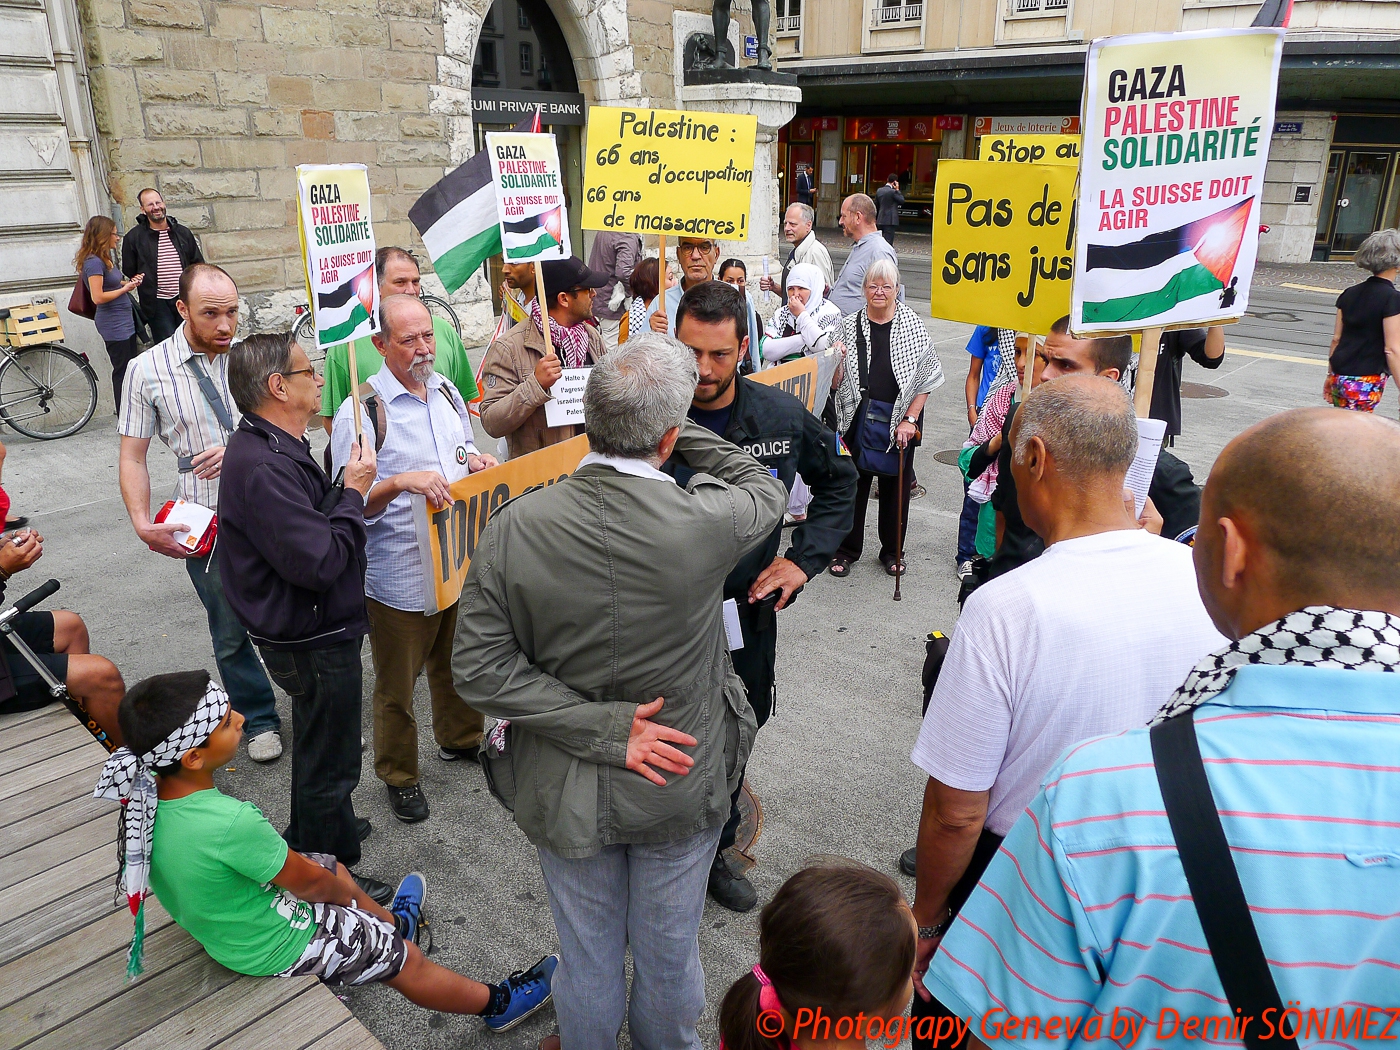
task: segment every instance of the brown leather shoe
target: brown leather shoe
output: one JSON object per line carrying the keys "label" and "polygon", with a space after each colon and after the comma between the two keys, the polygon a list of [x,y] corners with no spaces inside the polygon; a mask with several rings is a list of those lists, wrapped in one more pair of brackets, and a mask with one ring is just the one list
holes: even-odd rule
{"label": "brown leather shoe", "polygon": [[554,1033],[541,1040],[538,1044],[538,1050],[561,1050],[561,1038],[558,1033]]}

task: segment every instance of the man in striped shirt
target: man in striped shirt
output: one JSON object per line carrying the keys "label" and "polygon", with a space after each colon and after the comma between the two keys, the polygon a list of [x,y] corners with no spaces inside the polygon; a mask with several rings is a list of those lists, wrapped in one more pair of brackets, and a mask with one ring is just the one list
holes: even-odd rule
{"label": "man in striped shirt", "polygon": [[1213,958],[1164,805],[1149,729],[1084,742],[1067,752],[1009,835],[941,945],[924,982],[935,997],[972,1023],[975,1041],[1061,1044],[1103,1036],[1125,1047],[1152,1046],[1183,1037],[1225,1042],[1278,1033],[1284,1013],[1300,1044],[1348,1044],[1400,1035],[1395,976],[1400,970],[1400,673],[1400,437],[1400,427],[1379,418],[1318,408],[1279,413],[1243,433],[1221,453],[1206,485],[1194,554],[1199,587],[1210,617],[1232,643],[1200,662],[1158,717],[1191,716],[1208,784],[1262,951],[1279,1002],[1301,1010],[1251,1009],[1227,996],[1220,975],[1245,971],[1239,947]]}
{"label": "man in striped shirt", "polygon": [[170,338],[182,322],[177,306],[181,276],[186,267],[203,262],[202,252],[193,233],[168,214],[161,194],[154,187],[139,191],[138,200],[142,214],[138,216],[136,225],[123,237],[122,269],[127,277],[144,276],[138,292],[141,309],[150,323],[154,340],[158,343]]}
{"label": "man in striped shirt", "polygon": [[147,456],[151,439],[158,436],[178,458],[178,476],[173,496],[210,509],[218,509],[219,476],[225,444],[240,416],[227,383],[227,356],[238,322],[238,291],[232,279],[218,266],[197,262],[181,274],[178,305],[183,322],[172,336],[135,358],[128,367],[118,428],[121,437],[119,475],[122,496],[136,534],[152,551],[183,561],[206,611],[219,674],[236,710],[245,717],[249,756],[257,762],[273,761],[283,752],[273,691],[248,635],[225,598],[217,559],[211,554],[196,558],[176,539],[177,525],[152,522],[151,485]]}

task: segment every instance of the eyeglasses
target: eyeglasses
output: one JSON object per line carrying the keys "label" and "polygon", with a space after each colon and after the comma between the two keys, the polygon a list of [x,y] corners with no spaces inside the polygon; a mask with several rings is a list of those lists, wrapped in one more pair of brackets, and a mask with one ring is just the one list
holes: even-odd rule
{"label": "eyeglasses", "polygon": [[283,376],[284,379],[303,374],[309,375],[314,377],[316,372],[313,366],[308,368],[277,373]]}
{"label": "eyeglasses", "polygon": [[700,255],[709,254],[714,248],[716,244],[712,241],[703,241],[703,242],[687,244],[678,244],[677,250],[679,254]]}

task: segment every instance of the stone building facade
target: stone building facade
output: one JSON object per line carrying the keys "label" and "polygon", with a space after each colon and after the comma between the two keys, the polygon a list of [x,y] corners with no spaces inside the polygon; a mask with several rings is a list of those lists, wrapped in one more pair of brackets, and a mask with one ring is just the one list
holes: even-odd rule
{"label": "stone building facade", "polygon": [[[138,215],[137,194],[147,185],[160,189],[172,214],[198,234],[207,258],[227,268],[240,283],[251,329],[286,329],[306,296],[295,219],[295,167],[302,163],[362,163],[368,166],[378,243],[422,246],[406,214],[420,194],[475,150],[471,102],[473,57],[490,0],[12,0],[0,5],[0,29],[13,44],[14,61],[0,54],[0,94],[13,102],[0,124],[8,159],[0,158],[8,217],[0,232],[0,306],[48,293],[65,306],[74,280],[70,262],[84,222],[94,213],[109,213],[127,230]],[[588,104],[639,104],[683,109],[679,52],[686,34],[709,26],[709,0],[533,0],[554,19],[567,44],[578,89]],[[476,279],[454,297],[468,344],[485,342],[493,322],[485,280]],[[101,361],[104,353],[90,322],[65,316],[68,343]],[[737,45],[752,28],[744,0],[739,0],[730,37]],[[776,188],[764,185],[754,199],[776,216]]]}

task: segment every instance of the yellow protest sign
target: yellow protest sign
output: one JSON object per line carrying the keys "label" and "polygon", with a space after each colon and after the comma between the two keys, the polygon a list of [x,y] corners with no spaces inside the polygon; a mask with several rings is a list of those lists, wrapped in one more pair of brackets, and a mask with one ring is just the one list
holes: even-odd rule
{"label": "yellow protest sign", "polygon": [[743,240],[748,238],[757,122],[756,116],[668,110],[591,106],[589,112],[585,161],[582,227],[586,229]]}
{"label": "yellow protest sign", "polygon": [[1022,163],[1058,163],[1076,165],[1079,163],[1081,135],[1049,134],[1026,135],[1006,134],[988,135],[980,137],[978,159],[984,161]]}
{"label": "yellow protest sign", "polygon": [[816,390],[816,378],[818,371],[818,359],[812,356],[805,356],[800,359],[756,372],[749,377],[753,381],[777,387],[793,395],[803,402],[809,411],[814,410]]}
{"label": "yellow protest sign", "polygon": [[508,500],[534,488],[557,483],[572,473],[589,450],[587,436],[580,436],[461,479],[449,487],[453,502],[444,508],[429,508],[423,496],[412,496],[422,567],[428,583],[424,612],[430,616],[457,602],[474,552],[492,513]]}
{"label": "yellow protest sign", "polygon": [[943,160],[938,165],[933,218],[932,317],[1046,334],[1054,321],[1068,313],[1073,262],[1076,168],[1065,164],[1028,164]]}

